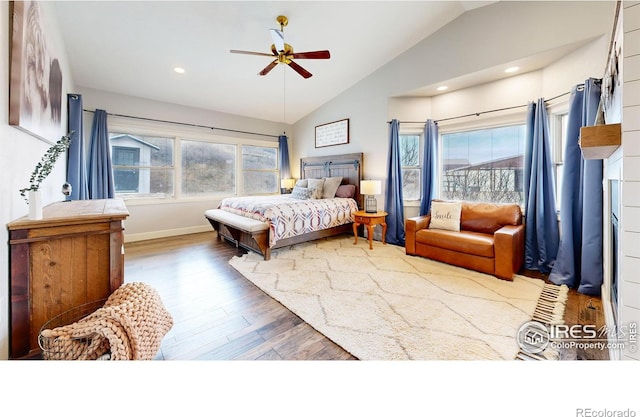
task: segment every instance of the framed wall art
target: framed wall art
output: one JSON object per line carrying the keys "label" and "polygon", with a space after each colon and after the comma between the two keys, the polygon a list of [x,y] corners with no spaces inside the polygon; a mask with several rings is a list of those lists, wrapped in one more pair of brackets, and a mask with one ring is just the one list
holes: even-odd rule
{"label": "framed wall art", "polygon": [[336,145],[345,144],[349,143],[349,118],[316,126],[315,129],[315,147],[317,148]]}
{"label": "framed wall art", "polygon": [[10,6],[11,14],[12,35],[10,53],[9,124],[19,128],[50,143],[57,141],[63,133],[61,120],[62,116],[62,85],[63,81],[61,63],[52,41],[54,37],[49,31],[42,9],[42,4],[36,1],[11,1]]}

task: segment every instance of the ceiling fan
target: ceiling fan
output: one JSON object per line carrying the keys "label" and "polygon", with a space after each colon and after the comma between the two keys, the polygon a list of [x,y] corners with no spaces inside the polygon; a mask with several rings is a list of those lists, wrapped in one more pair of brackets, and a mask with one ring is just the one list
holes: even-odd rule
{"label": "ceiling fan", "polygon": [[286,64],[303,77],[308,78],[313,75],[294,61],[293,59],[330,59],[330,52],[326,50],[303,52],[294,52],[292,46],[284,42],[284,28],[288,23],[288,18],[282,15],[277,17],[276,21],[280,24],[280,30],[276,29],[269,29],[273,42],[271,46],[271,54],[266,53],[236,50],[230,50],[231,53],[265,56],[270,57],[277,57],[258,74],[262,76],[267,75],[279,63]]}

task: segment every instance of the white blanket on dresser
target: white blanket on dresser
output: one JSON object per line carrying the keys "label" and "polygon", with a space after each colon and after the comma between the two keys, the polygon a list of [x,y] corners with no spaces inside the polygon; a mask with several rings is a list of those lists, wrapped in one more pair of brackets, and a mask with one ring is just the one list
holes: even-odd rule
{"label": "white blanket on dresser", "polygon": [[270,229],[270,237],[269,244],[272,248],[279,240],[334,227],[353,222],[353,213],[358,210],[356,200],[349,198],[315,199],[301,200],[292,198],[288,195],[277,195],[273,196],[261,196],[233,197],[224,199],[221,204],[220,209],[239,215],[257,220],[268,222]]}

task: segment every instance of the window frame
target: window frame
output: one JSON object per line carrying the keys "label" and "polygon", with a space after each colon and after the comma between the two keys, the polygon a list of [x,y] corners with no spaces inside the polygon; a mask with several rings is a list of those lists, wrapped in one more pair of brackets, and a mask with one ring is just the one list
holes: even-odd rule
{"label": "window frame", "polygon": [[561,204],[561,192],[562,186],[561,179],[558,178],[559,167],[564,168],[564,157],[565,139],[562,135],[567,133],[563,131],[561,118],[565,115],[568,119],[569,105],[569,96],[554,100],[556,101],[552,104],[547,106],[547,110],[550,124],[550,145],[552,157],[556,198],[556,210],[559,216]]}
{"label": "window frame", "polygon": [[[402,128],[402,124],[399,134],[399,139],[403,136],[418,136],[418,166],[401,166],[401,170],[409,169],[418,170],[418,177],[420,182],[422,181],[423,158],[424,140],[424,129],[412,128]],[[420,207],[422,196],[422,186],[420,183],[419,189],[419,195],[418,199],[413,199],[409,200],[403,197],[403,206],[408,207]]]}
{"label": "window frame", "polygon": [[[243,177],[245,173],[254,172],[265,172],[274,173],[276,182],[274,186],[276,191],[272,192],[264,192],[251,195],[269,195],[276,194],[280,192],[280,181],[281,179],[279,161],[280,150],[277,145],[275,148],[275,168],[268,168],[255,169],[257,168],[250,169],[243,166],[240,167],[240,171]],[[246,147],[268,148],[272,148],[274,147],[263,146],[255,144],[245,144],[247,143],[239,145],[240,159],[243,162],[243,148]],[[244,187],[244,181],[243,184]]]}
{"label": "window frame", "polygon": [[[110,145],[111,148],[112,166],[117,167],[120,169],[126,168],[124,169],[135,170],[135,176],[138,183],[139,183],[140,169],[140,148],[134,148],[126,146],[116,146]],[[120,153],[125,150],[133,150],[137,157],[137,164],[128,164],[130,165],[122,164],[116,164],[117,160],[116,155]],[[116,172],[114,169],[114,185],[115,183]],[[139,193],[139,187],[135,186],[137,187],[135,193]]]}
{"label": "window frame", "polygon": [[[176,138],[176,147],[178,147],[180,151],[179,171],[180,175],[180,182],[177,186],[179,193],[179,199],[184,200],[213,199],[223,198],[232,195],[238,195],[239,191],[238,186],[238,176],[240,172],[238,168],[239,159],[238,156],[238,144],[224,143],[218,141],[214,141],[194,139],[189,136],[184,135]],[[235,146],[234,152],[235,172],[234,193],[216,192],[198,194],[194,195],[184,194],[182,187],[183,174],[182,157],[182,146],[184,142],[199,143],[203,143],[217,145],[230,145]]]}
{"label": "window frame", "polygon": [[[476,116],[471,120],[467,118],[438,122],[438,147],[439,151],[437,165],[437,171],[441,177],[443,170],[443,160],[442,156],[443,142],[443,135],[457,133],[474,130],[480,130],[520,125],[526,125],[527,109],[527,105],[520,108],[504,110],[501,115],[489,114],[480,114]],[[443,199],[442,182],[440,178],[435,187],[435,195],[439,198]],[[523,211],[527,201],[524,201],[522,207]]]}
{"label": "window frame", "polygon": [[[218,200],[228,197],[243,196],[244,194],[242,179],[242,163],[241,146],[246,145],[275,148],[278,156],[280,151],[278,140],[275,136],[273,141],[261,140],[238,136],[226,136],[202,132],[202,128],[185,126],[181,127],[166,123],[132,119],[126,117],[109,115],[108,120],[108,127],[109,133],[119,133],[136,135],[169,137],[174,139],[174,197],[131,197],[123,198],[127,205],[139,205],[192,202]],[[193,196],[182,196],[182,159],[181,144],[182,140],[207,142],[211,143],[230,144],[236,146],[236,194],[224,194]],[[280,167],[278,166],[277,185],[280,180]],[[279,186],[275,193],[262,195],[276,195],[280,193]]]}

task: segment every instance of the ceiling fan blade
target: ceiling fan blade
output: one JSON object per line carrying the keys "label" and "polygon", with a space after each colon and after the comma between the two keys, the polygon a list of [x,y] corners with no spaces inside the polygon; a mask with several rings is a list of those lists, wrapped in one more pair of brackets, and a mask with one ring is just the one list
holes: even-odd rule
{"label": "ceiling fan blade", "polygon": [[266,75],[278,64],[278,60],[277,59],[273,61],[268,65],[261,71],[260,70],[259,75],[263,76]]}
{"label": "ceiling fan blade", "polygon": [[288,61],[288,65],[306,79],[312,76],[312,74],[293,61]]}
{"label": "ceiling fan blade", "polygon": [[274,44],[278,52],[284,51],[285,48],[284,35],[282,30],[272,29],[270,29],[270,33]]}
{"label": "ceiling fan blade", "polygon": [[327,50],[322,50],[320,51],[298,52],[292,54],[293,59],[329,59],[330,57],[330,52]]}
{"label": "ceiling fan blade", "polygon": [[265,56],[272,57],[274,56],[273,52],[272,54],[257,52],[246,51],[238,50],[230,50],[231,53],[242,54],[252,55]]}

